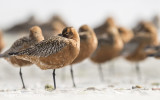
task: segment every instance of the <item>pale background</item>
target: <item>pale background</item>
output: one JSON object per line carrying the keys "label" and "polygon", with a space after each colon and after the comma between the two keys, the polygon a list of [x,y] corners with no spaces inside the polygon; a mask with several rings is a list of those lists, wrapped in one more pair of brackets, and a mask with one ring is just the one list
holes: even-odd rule
{"label": "pale background", "polygon": [[5,28],[9,26],[11,26],[16,23],[16,22],[25,20],[29,15],[34,14],[41,21],[45,21],[49,18],[54,14],[59,14],[63,16],[67,21],[67,22],[72,24],[73,26],[78,27],[83,24],[88,24],[92,26],[95,26],[108,16],[112,15],[115,17],[118,24],[126,26],[131,25],[137,20],[142,19],[148,19],[152,17],[154,15],[160,12],[160,5],[159,7],[160,1],[158,0],[24,0],[0,0],[0,26],[1,28]]}

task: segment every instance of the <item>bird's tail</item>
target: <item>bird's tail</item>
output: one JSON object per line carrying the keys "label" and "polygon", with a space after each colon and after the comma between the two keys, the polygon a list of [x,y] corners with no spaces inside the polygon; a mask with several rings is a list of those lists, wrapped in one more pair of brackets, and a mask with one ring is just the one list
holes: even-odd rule
{"label": "bird's tail", "polygon": [[11,56],[17,55],[20,53],[18,52],[11,52],[7,54]]}
{"label": "bird's tail", "polygon": [[7,54],[0,54],[0,58],[9,57],[11,56]]}
{"label": "bird's tail", "polygon": [[0,54],[0,58],[8,57],[20,54],[17,52],[11,52],[9,53]]}

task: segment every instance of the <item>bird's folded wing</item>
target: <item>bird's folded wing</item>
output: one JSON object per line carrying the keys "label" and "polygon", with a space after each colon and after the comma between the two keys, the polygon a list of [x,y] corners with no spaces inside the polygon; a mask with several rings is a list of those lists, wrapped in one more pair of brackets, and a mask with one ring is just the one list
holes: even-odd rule
{"label": "bird's folded wing", "polygon": [[42,57],[46,57],[50,55],[58,52],[62,49],[67,45],[68,41],[67,39],[59,36],[55,37],[54,37],[50,39],[46,40],[44,40],[38,43],[31,47],[16,53],[11,53],[13,54],[9,53],[12,55],[26,55],[33,56]]}
{"label": "bird's folded wing", "polygon": [[15,41],[9,49],[2,54],[5,56],[9,55],[7,54],[11,52],[16,52],[21,50],[24,49],[24,45],[26,44],[30,45],[29,44],[30,41],[28,37],[23,37]]}
{"label": "bird's folded wing", "polygon": [[130,42],[126,44],[125,43],[123,50],[121,52],[122,57],[123,56],[127,56],[132,53],[136,50],[139,44],[136,42]]}
{"label": "bird's folded wing", "polygon": [[112,39],[114,38],[102,38],[98,39],[98,46],[104,45],[108,45],[108,44],[112,45],[114,40]]}
{"label": "bird's folded wing", "polygon": [[144,42],[149,40],[149,35],[147,34],[148,35],[141,34],[139,35],[134,37],[131,41],[124,45],[124,47],[121,53],[121,55],[127,56],[128,55],[134,52],[138,47],[141,43],[146,43]]}

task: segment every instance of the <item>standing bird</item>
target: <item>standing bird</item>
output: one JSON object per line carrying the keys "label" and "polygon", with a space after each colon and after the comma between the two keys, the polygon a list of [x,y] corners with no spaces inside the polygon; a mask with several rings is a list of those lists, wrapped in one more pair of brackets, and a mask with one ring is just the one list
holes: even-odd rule
{"label": "standing bird", "polygon": [[136,64],[136,70],[137,74],[139,77],[140,79],[141,77],[140,69],[139,66],[139,62],[144,60],[147,56],[147,52],[146,54],[145,49],[147,46],[158,45],[158,41],[156,28],[151,23],[147,22],[140,22],[137,28],[135,28],[134,33],[135,31],[134,35],[135,35],[133,39],[125,45],[124,49],[123,51],[126,57],[125,58],[130,61],[133,62],[137,63]]}
{"label": "standing bird", "polygon": [[35,64],[43,70],[52,69],[53,69],[53,74],[54,88],[56,89],[55,71],[55,69],[63,67],[71,64],[76,57],[78,56],[80,49],[80,39],[78,33],[74,28],[70,27],[66,27],[62,32],[63,33],[57,36],[51,37],[50,39],[44,40],[39,43],[38,43],[33,46],[18,52],[13,52],[8,54],[10,55],[14,55],[12,56],[29,61]]}
{"label": "standing bird", "polygon": [[41,28],[37,26],[32,26],[34,27],[30,28],[30,32],[29,36],[26,36],[19,39],[15,41],[11,47],[6,51],[2,54],[1,53],[0,57],[6,57],[4,58],[12,64],[16,66],[20,67],[20,71],[19,72],[23,86],[24,89],[25,87],[25,86],[22,75],[21,68],[21,67],[31,65],[32,63],[28,61],[17,58],[14,56],[10,56],[9,53],[13,52],[17,52],[21,50],[25,49],[31,46],[36,43],[40,42],[40,41],[44,40],[44,37],[43,37]]}
{"label": "standing bird", "polygon": [[109,61],[115,58],[120,55],[120,53],[123,48],[123,42],[118,31],[116,27],[111,27],[113,28],[110,28],[106,31],[107,37],[101,38],[98,39],[98,46],[94,53],[92,54],[90,58],[93,62],[98,63],[99,67],[100,74],[102,82],[104,80],[102,71],[101,64],[107,61]]}
{"label": "standing bird", "polygon": [[2,32],[0,30],[0,52],[1,52],[5,45],[4,43],[3,36]]}
{"label": "standing bird", "polygon": [[71,66],[71,70],[70,68],[72,78],[73,86],[76,87],[74,80],[74,77],[72,68],[72,64],[80,63],[81,62],[87,58],[91,56],[92,53],[96,50],[98,42],[95,34],[93,30],[87,25],[84,25],[79,28],[80,44],[80,50],[79,54],[76,58],[72,63]]}

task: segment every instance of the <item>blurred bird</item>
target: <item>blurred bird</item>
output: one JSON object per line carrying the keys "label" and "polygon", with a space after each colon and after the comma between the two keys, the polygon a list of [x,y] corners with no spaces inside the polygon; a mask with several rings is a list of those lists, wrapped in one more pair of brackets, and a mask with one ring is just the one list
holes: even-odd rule
{"label": "blurred bird", "polygon": [[98,42],[95,34],[93,30],[87,25],[82,25],[79,29],[80,43],[80,50],[79,54],[73,62],[72,61],[71,68],[71,74],[74,88],[75,87],[76,87],[74,80],[74,77],[72,68],[72,64],[80,63],[81,62],[87,58],[91,56],[92,53],[96,50]]}
{"label": "blurred bird", "polygon": [[43,37],[41,28],[37,26],[32,26],[34,27],[30,28],[30,32],[29,36],[26,36],[19,39],[15,41],[11,47],[6,51],[2,54],[1,53],[0,57],[6,57],[4,58],[12,64],[16,66],[20,67],[20,72],[19,72],[23,86],[24,89],[25,87],[25,86],[22,75],[21,68],[21,67],[31,65],[32,63],[28,61],[20,59],[14,56],[10,56],[9,53],[16,52],[20,51],[21,50],[25,49],[31,46],[36,43],[40,42],[40,41],[44,40],[44,37]]}
{"label": "blurred bird", "polygon": [[57,35],[62,32],[63,29],[68,26],[65,22],[60,16],[56,15],[54,15],[49,21],[45,23],[40,25],[41,29],[42,27],[44,38],[47,39],[51,38],[53,36]]}
{"label": "blurred bird", "polygon": [[107,18],[105,22],[101,25],[98,27],[94,28],[94,30],[96,34],[97,38],[105,37],[106,35],[106,30],[107,30],[113,27],[116,27],[114,20],[112,17],[108,17],[110,18]]}
{"label": "blurred bird", "polygon": [[33,15],[29,17],[28,20],[24,21],[26,22],[19,23],[10,28],[5,31],[5,32],[10,33],[17,33],[15,34],[20,33],[28,33],[29,28],[33,26],[41,24],[37,21],[36,21],[35,17]]}
{"label": "blurred bird", "polygon": [[41,41],[41,42],[36,44],[33,46],[18,52],[13,52],[8,54],[18,57],[17,58],[26,60],[31,62],[35,64],[39,67],[44,70],[51,69],[53,69],[53,74],[54,88],[56,89],[55,73],[55,69],[63,67],[68,65],[72,63],[74,59],[78,56],[80,49],[80,39],[78,33],[74,28],[70,27],[66,27],[63,31],[59,36],[55,36],[49,39]]}
{"label": "blurred bird", "polygon": [[0,53],[5,46],[3,38],[3,35],[1,31],[0,32]]}
{"label": "blurred bird", "polygon": [[109,61],[115,58],[120,55],[120,53],[123,48],[123,42],[118,31],[116,27],[111,27],[113,28],[106,29],[108,30],[104,33],[107,34],[107,37],[104,37],[98,38],[98,46],[94,53],[91,55],[90,59],[94,62],[99,64],[99,69],[102,82],[104,79],[103,80],[103,75],[102,71],[101,64],[107,61]]}
{"label": "blurred bird", "polygon": [[139,62],[143,60],[147,57],[147,53],[144,50],[147,46],[158,45],[157,32],[155,26],[148,22],[140,22],[137,28],[135,28],[134,32],[135,35],[133,39],[125,45],[124,49],[122,54],[124,54],[126,59],[132,62],[135,62],[136,64],[136,68],[137,74],[139,77],[140,78],[141,78],[139,64]]}

